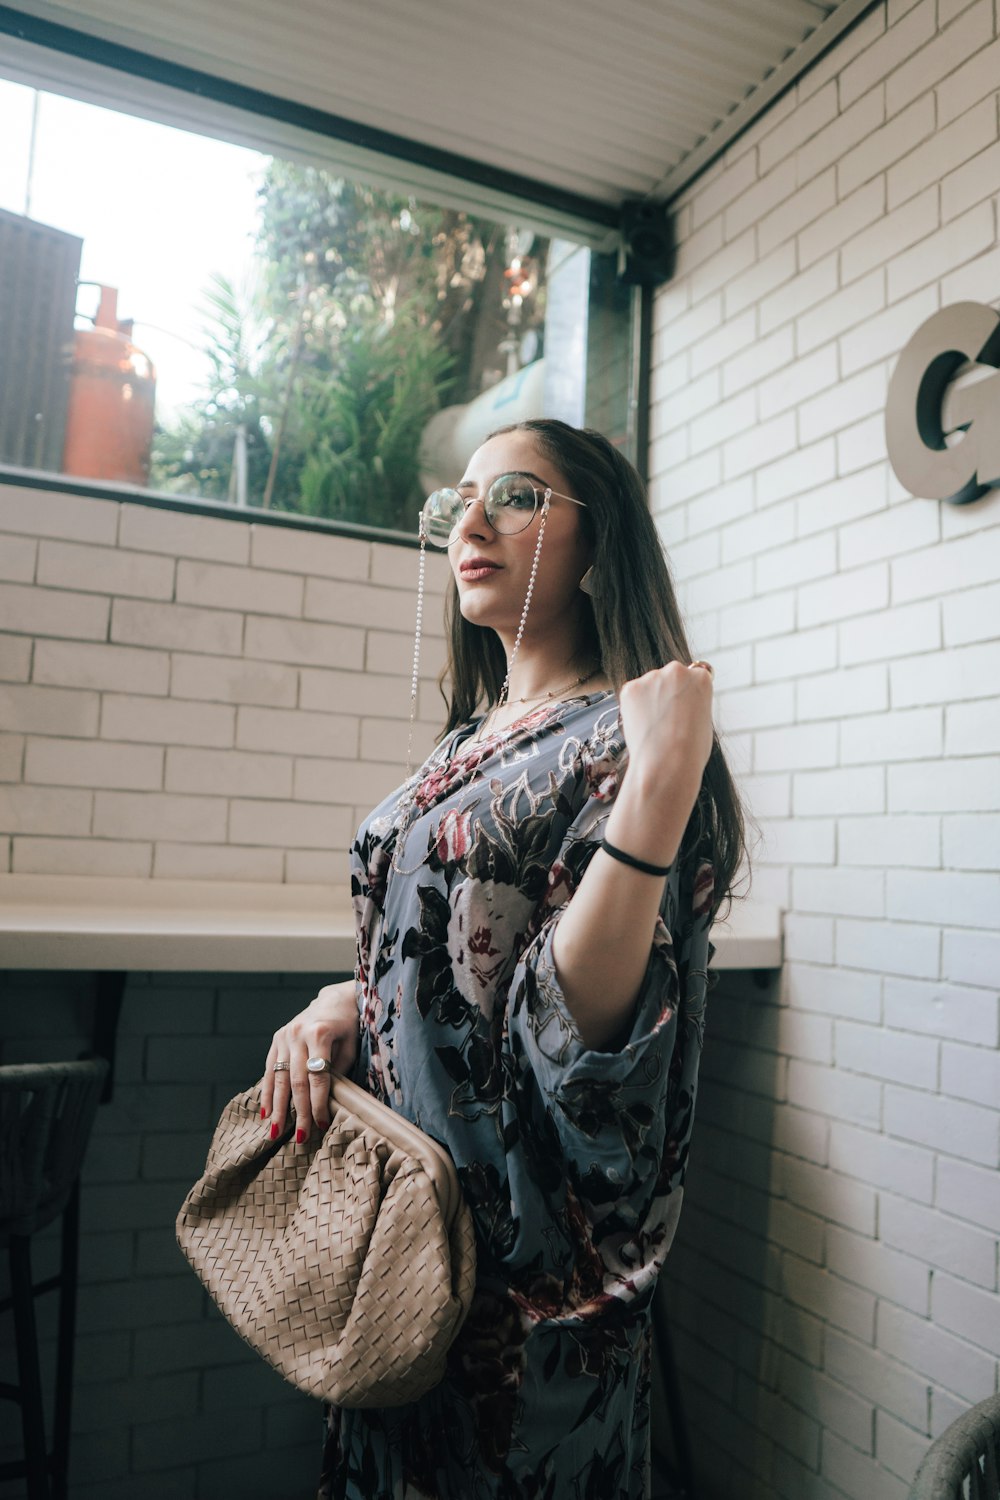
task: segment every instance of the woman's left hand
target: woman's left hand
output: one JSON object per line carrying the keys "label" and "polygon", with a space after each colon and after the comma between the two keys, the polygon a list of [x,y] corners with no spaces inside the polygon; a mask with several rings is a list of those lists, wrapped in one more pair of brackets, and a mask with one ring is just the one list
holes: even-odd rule
{"label": "woman's left hand", "polygon": [[661,784],[665,772],[686,771],[695,783],[696,790],[712,750],[713,740],[712,704],[713,688],[711,670],[703,664],[687,666],[676,660],[624,684],[619,695],[621,723],[629,754],[629,768]]}

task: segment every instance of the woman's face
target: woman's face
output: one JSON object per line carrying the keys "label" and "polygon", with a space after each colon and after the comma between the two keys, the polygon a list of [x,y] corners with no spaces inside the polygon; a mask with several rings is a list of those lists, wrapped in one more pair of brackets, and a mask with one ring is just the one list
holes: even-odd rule
{"label": "woman's face", "polygon": [[[514,431],[493,437],[476,450],[456,488],[466,501],[481,502],[497,476],[514,473],[526,476],[539,492],[539,508],[529,527],[513,535],[499,535],[487,522],[482,503],[469,503],[447,552],[457,584],[462,615],[472,623],[497,630],[503,638],[516,632],[525,600],[541,517],[541,497],[547,487],[566,496],[574,494],[564,476],[543,454],[530,433]],[[580,507],[554,494],[551,498],[526,630],[528,636],[566,624],[566,616],[575,615],[580,603],[579,582],[593,558],[584,537]]]}

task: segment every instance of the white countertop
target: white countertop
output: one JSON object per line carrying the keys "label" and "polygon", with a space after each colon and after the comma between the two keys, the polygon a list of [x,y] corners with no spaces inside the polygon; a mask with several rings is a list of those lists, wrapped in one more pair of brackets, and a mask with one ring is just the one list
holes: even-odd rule
{"label": "white countertop", "polygon": [[[351,972],[355,961],[354,922],[347,887],[240,882],[5,874],[0,875],[0,969],[157,970],[195,972]],[[779,968],[782,960],[781,913],[779,907],[734,903],[730,921],[713,926],[714,970]]]}

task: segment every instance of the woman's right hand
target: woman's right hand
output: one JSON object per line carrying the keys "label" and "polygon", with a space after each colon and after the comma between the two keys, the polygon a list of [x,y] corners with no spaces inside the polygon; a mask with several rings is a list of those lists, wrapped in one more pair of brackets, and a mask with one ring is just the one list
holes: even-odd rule
{"label": "woman's right hand", "polygon": [[[306,1058],[320,1056],[329,1060],[334,1071],[347,1074],[355,1062],[359,1040],[359,1016],[354,979],[324,986],[306,1008],[274,1033],[261,1086],[262,1118],[270,1121],[270,1139],[277,1139],[284,1129],[290,1098],[295,1104],[297,1142],[307,1139],[315,1123],[322,1132],[329,1126],[330,1073],[308,1073]],[[276,1061],[287,1061],[289,1068],[273,1071]]]}

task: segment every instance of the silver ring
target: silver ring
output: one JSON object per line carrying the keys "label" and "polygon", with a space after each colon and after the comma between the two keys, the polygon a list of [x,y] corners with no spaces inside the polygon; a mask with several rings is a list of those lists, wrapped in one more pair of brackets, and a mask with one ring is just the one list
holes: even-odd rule
{"label": "silver ring", "polygon": [[318,1074],[326,1072],[332,1072],[332,1066],[328,1059],[318,1056],[308,1057],[306,1067],[309,1072],[313,1074]]}
{"label": "silver ring", "polygon": [[289,1071],[290,1067],[289,1061],[285,1060],[277,1060],[272,1066],[272,1072]]}

